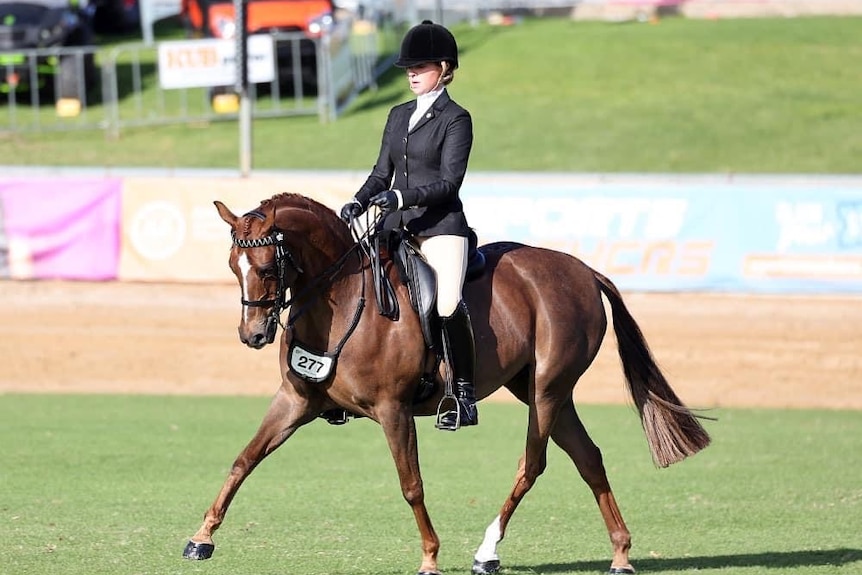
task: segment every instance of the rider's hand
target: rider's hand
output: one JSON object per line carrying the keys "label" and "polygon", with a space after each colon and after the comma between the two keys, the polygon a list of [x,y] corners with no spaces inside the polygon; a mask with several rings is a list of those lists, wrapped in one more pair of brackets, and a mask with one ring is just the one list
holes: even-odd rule
{"label": "rider's hand", "polygon": [[354,198],[352,201],[344,205],[341,209],[340,216],[342,220],[348,223],[363,213],[364,211],[361,203]]}
{"label": "rider's hand", "polygon": [[398,203],[399,205],[398,197],[394,191],[389,190],[387,191],[381,192],[374,196],[370,200],[370,204],[377,206],[384,211],[393,211],[398,209]]}

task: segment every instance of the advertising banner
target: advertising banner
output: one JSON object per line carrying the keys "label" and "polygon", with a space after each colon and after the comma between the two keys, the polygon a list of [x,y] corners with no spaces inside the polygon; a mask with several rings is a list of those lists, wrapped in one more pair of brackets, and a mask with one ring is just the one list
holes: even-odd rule
{"label": "advertising banner", "polygon": [[[706,177],[593,177],[581,175],[470,174],[461,192],[469,222],[482,242],[513,241],[559,250],[574,255],[611,278],[621,289],[633,291],[727,291],[749,293],[862,293],[862,178],[737,178],[725,180]],[[336,210],[359,188],[366,174],[293,172],[246,178],[219,175],[99,177],[23,177],[0,180],[0,278],[210,282],[234,282],[227,263],[230,240],[229,226],[220,219],[212,202],[220,200],[239,216],[278,193],[300,193],[311,197]]]}
{"label": "advertising banner", "polygon": [[0,180],[0,277],[23,279],[107,280],[116,278],[119,240],[119,212],[121,180],[117,178],[18,178]]}
{"label": "advertising banner", "polygon": [[615,182],[566,177],[517,180],[487,178],[473,179],[463,190],[468,218],[483,242],[506,239],[570,252],[613,279],[622,289],[652,291],[688,291],[799,292],[862,292],[862,186],[858,180],[808,183],[799,180],[775,182],[753,178],[740,182],[713,183],[694,179],[675,181],[646,178]]}
{"label": "advertising banner", "polygon": [[[158,48],[159,82],[163,89],[221,86],[233,86],[236,82],[236,41],[216,39],[194,39],[160,42]],[[267,83],[273,81],[275,76],[275,60],[272,36],[265,34],[249,36],[247,44],[247,66],[249,83]]]}
{"label": "advertising banner", "polygon": [[219,216],[213,202],[218,199],[239,216],[258,206],[261,201],[283,192],[303,193],[335,209],[350,197],[348,180],[311,176],[293,175],[288,177],[223,178],[203,177],[128,178],[123,193],[121,250],[119,276],[121,280],[199,282],[226,282],[235,280],[227,264],[231,243],[230,228]]}

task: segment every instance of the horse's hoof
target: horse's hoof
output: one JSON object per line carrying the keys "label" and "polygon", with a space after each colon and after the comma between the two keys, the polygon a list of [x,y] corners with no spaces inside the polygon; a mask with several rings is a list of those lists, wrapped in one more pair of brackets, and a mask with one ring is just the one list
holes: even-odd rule
{"label": "horse's hoof", "polygon": [[213,555],[215,545],[207,543],[198,543],[191,541],[189,541],[184,550],[183,555],[184,558],[192,560],[203,560],[208,559]]}
{"label": "horse's hoof", "polygon": [[495,559],[496,560],[482,561],[473,560],[472,571],[473,575],[490,575],[499,573],[501,565],[500,566],[500,561]]}
{"label": "horse's hoof", "polygon": [[609,575],[635,575],[635,570],[630,567],[611,567],[609,571]]}

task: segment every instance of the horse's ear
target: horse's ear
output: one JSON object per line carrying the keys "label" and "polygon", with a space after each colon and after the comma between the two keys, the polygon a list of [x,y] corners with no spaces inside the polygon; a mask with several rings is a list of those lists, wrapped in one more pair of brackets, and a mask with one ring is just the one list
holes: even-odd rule
{"label": "horse's ear", "polygon": [[235,229],[238,220],[237,216],[233,214],[227,206],[220,201],[216,200],[214,204],[221,218],[233,228]]}

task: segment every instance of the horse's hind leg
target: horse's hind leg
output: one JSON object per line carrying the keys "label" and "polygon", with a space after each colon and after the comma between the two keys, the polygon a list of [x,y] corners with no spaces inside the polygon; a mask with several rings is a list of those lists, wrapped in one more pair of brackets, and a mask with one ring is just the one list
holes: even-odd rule
{"label": "horse's hind leg", "polygon": [[608,531],[613,547],[613,556],[610,573],[614,574],[625,573],[635,573],[629,561],[629,550],[631,546],[631,535],[626,526],[610,486],[602,460],[601,452],[589,436],[576,412],[573,402],[569,401],[559,413],[551,436],[554,442],[566,452],[574,463],[581,476],[593,492]]}
{"label": "horse's hind leg", "polygon": [[205,514],[203,524],[187,544],[183,554],[187,559],[208,559],[214,551],[212,536],[222,523],[232,500],[243,482],[261,461],[281,445],[301,426],[315,418],[305,401],[289,395],[282,386],[275,395],[255,435],[234,461],[230,472],[217,497]]}

